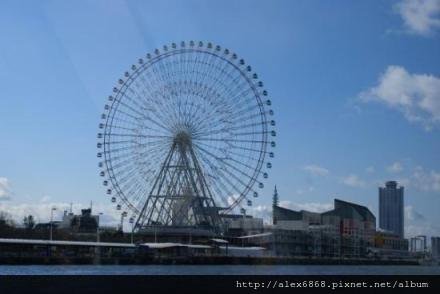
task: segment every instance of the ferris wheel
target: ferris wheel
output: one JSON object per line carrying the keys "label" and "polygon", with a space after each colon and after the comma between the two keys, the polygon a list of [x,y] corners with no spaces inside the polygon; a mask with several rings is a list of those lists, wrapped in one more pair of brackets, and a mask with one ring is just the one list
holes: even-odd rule
{"label": "ferris wheel", "polygon": [[107,194],[123,215],[130,214],[130,220],[139,229],[145,226],[205,226],[216,228],[221,227],[221,215],[253,204],[253,199],[259,196],[258,190],[264,188],[263,179],[268,178],[268,171],[272,166],[270,159],[274,157],[276,131],[271,102],[261,80],[249,64],[228,49],[209,43],[190,41],[167,45],[140,59],[121,77],[105,105],[99,129],[97,145],[100,171]]}

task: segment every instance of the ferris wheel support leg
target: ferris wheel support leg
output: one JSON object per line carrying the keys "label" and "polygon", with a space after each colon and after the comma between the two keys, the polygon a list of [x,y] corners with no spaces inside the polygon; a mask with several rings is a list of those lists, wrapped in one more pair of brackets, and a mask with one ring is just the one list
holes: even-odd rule
{"label": "ferris wheel support leg", "polygon": [[[166,165],[169,164],[172,154],[174,151],[175,146],[173,144],[173,146],[170,150],[162,166],[161,170],[156,178],[152,188],[149,194],[149,196],[138,217],[136,221],[135,228],[137,230],[138,230],[145,224],[145,220],[148,218],[148,222],[149,224],[151,219],[154,211],[154,207],[157,201],[157,197],[152,200],[152,195],[157,186],[158,186],[158,191],[160,192],[163,181],[165,177],[160,176],[164,174]],[[153,201],[152,205],[152,209],[149,213],[147,210],[149,206],[150,201]],[[146,214],[148,212],[148,216]]]}

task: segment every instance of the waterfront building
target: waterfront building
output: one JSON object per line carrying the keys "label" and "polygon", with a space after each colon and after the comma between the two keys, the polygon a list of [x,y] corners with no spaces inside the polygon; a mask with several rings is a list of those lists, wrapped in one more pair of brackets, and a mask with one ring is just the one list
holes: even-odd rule
{"label": "waterfront building", "polygon": [[427,250],[427,237],[424,235],[420,235],[410,238],[410,244],[409,248],[411,252],[421,252],[425,253]]}
{"label": "waterfront building", "polygon": [[440,261],[440,237],[431,237],[431,248],[432,258]]}
{"label": "waterfront building", "polygon": [[314,256],[323,257],[339,257],[341,254],[341,239],[339,235],[339,230],[333,226],[329,225],[309,225],[309,231],[313,237],[313,243],[312,247]]}
{"label": "waterfront building", "polygon": [[265,248],[274,256],[290,256],[303,257],[307,256],[324,257],[335,257],[339,256],[339,240],[338,235],[333,232],[332,228],[329,229],[327,226],[315,225],[317,226],[310,226],[306,229],[287,229],[274,226],[267,228],[264,233],[258,234],[251,236],[243,236],[237,238],[242,240],[242,243],[248,246],[260,246]]}
{"label": "waterfront building", "polygon": [[385,187],[379,187],[379,228],[397,234],[400,238],[404,238],[404,186],[397,187],[397,181],[389,181],[385,183]]}
{"label": "waterfront building", "polygon": [[301,210],[297,211],[273,205],[273,217],[276,222],[270,229],[273,234],[273,245],[269,244],[267,245],[273,249],[275,255],[287,255],[338,256],[357,257],[366,255],[369,247],[373,247],[375,234],[376,222],[376,218],[367,207],[337,199],[334,199],[334,209],[323,213],[318,213]]}
{"label": "waterfront building", "polygon": [[58,223],[57,228],[60,229],[66,230],[77,233],[96,233],[99,225],[99,215],[92,215],[92,208],[87,209],[82,209],[80,215],[75,215],[71,210],[69,213],[65,211],[61,222]]}
{"label": "waterfront building", "polygon": [[323,225],[333,226],[334,230],[338,232],[340,237],[341,251],[341,255],[351,257],[357,257],[367,255],[367,248],[374,246],[374,241],[376,222],[376,218],[367,207],[337,199],[334,199],[334,209],[321,214]]}
{"label": "waterfront building", "polygon": [[223,223],[225,224],[228,235],[233,236],[238,236],[256,234],[262,232],[264,228],[263,225],[263,218],[254,218],[253,216],[249,215],[230,214],[226,214],[222,216]]}
{"label": "waterfront building", "polygon": [[273,228],[270,232],[271,232],[273,237],[272,242],[262,246],[268,247],[272,253],[276,256],[312,256],[314,252],[313,247],[314,242],[313,237],[308,231],[304,230],[289,230]]}
{"label": "waterfront building", "polygon": [[401,237],[392,232],[384,231],[385,230],[380,230],[376,232],[374,246],[375,244],[375,248],[385,249],[388,250],[392,250],[403,251],[408,252],[409,247],[409,243],[407,239],[399,238]]}
{"label": "waterfront building", "polygon": [[271,229],[273,236],[273,244],[268,244],[275,255],[289,256],[293,255],[300,256],[321,256],[325,255],[330,256],[334,256],[338,251],[335,246],[335,242],[329,240],[337,239],[333,231],[329,234],[328,226],[321,226],[321,214],[304,210],[296,211],[275,205],[273,205],[273,217],[276,221]]}
{"label": "waterfront building", "polygon": [[53,229],[55,229],[59,226],[60,222],[58,221],[54,221],[51,223],[52,222],[42,223],[37,223],[33,229],[36,231],[46,231],[50,230],[51,225]]}
{"label": "waterfront building", "polygon": [[409,250],[409,243],[407,239],[400,238],[397,234],[387,231],[383,230],[379,230],[376,232],[375,239],[374,248],[371,248],[371,251],[375,259],[389,260],[392,259],[410,259],[411,257]]}
{"label": "waterfront building", "polygon": [[287,227],[291,226],[295,227],[300,226],[316,225],[321,223],[321,218],[320,214],[303,210],[299,211],[296,211],[275,205],[273,207],[273,218],[277,221],[273,224],[277,226]]}
{"label": "waterfront building", "polygon": [[68,264],[72,263],[83,264],[119,264],[122,260],[126,264],[150,263],[164,259],[175,261],[175,258],[187,258],[187,262],[194,257],[262,257],[266,255],[265,248],[256,246],[250,247],[234,246],[230,246],[226,243],[219,246],[215,246],[204,244],[195,244],[171,242],[138,243],[94,242],[55,240],[21,239],[6,239],[0,238],[0,264],[23,264],[36,263],[43,264],[51,262],[55,264]]}

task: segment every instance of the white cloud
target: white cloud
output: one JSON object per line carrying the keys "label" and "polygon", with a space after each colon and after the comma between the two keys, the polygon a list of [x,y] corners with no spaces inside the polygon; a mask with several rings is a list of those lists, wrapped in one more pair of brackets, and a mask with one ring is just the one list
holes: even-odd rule
{"label": "white cloud", "polygon": [[48,202],[51,198],[50,196],[46,195],[45,196],[44,195],[40,201],[41,202],[46,203],[44,202]]}
{"label": "white cloud", "polygon": [[399,162],[394,162],[394,163],[387,167],[387,171],[391,173],[398,173],[402,171],[403,171],[403,167],[401,163]]}
{"label": "white cloud", "polygon": [[[435,170],[429,170],[424,168],[420,166],[417,166],[410,172],[404,177],[400,177],[393,179],[398,182],[398,184],[407,188],[410,187],[417,190],[421,191],[430,192],[440,192],[440,172]],[[384,185],[380,180],[376,183],[379,185]]]}
{"label": "white cloud", "polygon": [[432,75],[424,74],[412,74],[407,72],[404,67],[392,65],[388,67],[380,77],[377,86],[371,88],[359,94],[359,99],[364,102],[376,101],[384,104],[391,108],[399,111],[411,122],[421,123],[427,130],[440,123],[440,78]]}
{"label": "white cloud", "polygon": [[405,206],[404,213],[405,211],[405,237],[409,238],[420,235],[425,235],[429,238],[431,236],[440,236],[440,227],[438,224],[432,223],[423,216],[422,214],[415,210],[413,206],[409,205],[410,206]]}
{"label": "white cloud", "polygon": [[347,176],[342,178],[341,177],[341,182],[346,185],[352,187],[363,187],[365,186],[365,182],[358,177],[358,176],[354,174],[351,174]]}
{"label": "white cloud", "polygon": [[0,201],[5,200],[10,200],[10,183],[8,179],[4,177],[0,177]]}
{"label": "white cloud", "polygon": [[311,192],[315,190],[316,189],[312,186],[309,186],[308,188],[304,190],[305,189],[297,189],[296,192],[299,196],[300,195],[305,194],[307,192]]}
{"label": "white cloud", "polygon": [[412,176],[412,185],[417,188],[423,191],[427,191],[440,192],[440,172],[439,172],[432,170],[428,171],[424,169],[421,167],[416,167]]}
{"label": "white cloud", "polygon": [[364,170],[368,173],[374,173],[375,172],[375,168],[372,166],[368,167]]}
{"label": "white cloud", "polygon": [[239,194],[234,194],[229,196],[228,196],[226,200],[227,204],[229,205],[233,205],[237,200],[238,198],[239,200],[240,196]]}
{"label": "white cloud", "polygon": [[397,178],[396,181],[397,181],[399,185],[406,187],[409,187],[411,184],[411,180],[408,178]]}
{"label": "white cloud", "polygon": [[313,165],[308,165],[303,167],[303,171],[304,170],[313,175],[318,176],[326,176],[329,174],[329,170],[323,167],[316,165],[311,164]]}
{"label": "white cloud", "polygon": [[406,28],[409,32],[420,35],[426,36],[431,34],[440,28],[440,0],[403,0],[394,6],[395,10],[399,13],[403,20]]}
{"label": "white cloud", "polygon": [[430,222],[425,221],[425,222],[418,223],[414,224],[412,223],[406,224],[404,229],[406,238],[409,238],[421,235],[424,235],[428,237],[428,243],[429,241],[431,236],[440,236],[440,230],[439,226]]}
{"label": "white cloud", "polygon": [[404,214],[405,220],[410,221],[416,221],[425,220],[424,216],[420,213],[415,210],[412,205],[409,205],[404,207]]}
{"label": "white cloud", "polygon": [[265,223],[271,223],[272,219],[272,206],[270,205],[260,205],[253,207],[252,212],[252,213],[254,217],[262,218]]}

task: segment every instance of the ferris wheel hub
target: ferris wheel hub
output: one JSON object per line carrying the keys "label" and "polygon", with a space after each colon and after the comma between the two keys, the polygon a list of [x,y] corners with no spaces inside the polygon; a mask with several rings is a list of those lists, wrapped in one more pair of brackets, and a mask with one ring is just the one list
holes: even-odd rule
{"label": "ferris wheel hub", "polygon": [[175,143],[180,146],[190,146],[191,144],[191,136],[188,132],[184,131],[181,131],[177,133],[174,138],[174,143]]}

